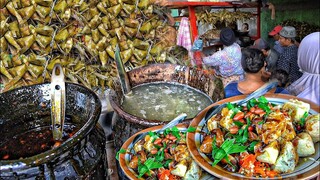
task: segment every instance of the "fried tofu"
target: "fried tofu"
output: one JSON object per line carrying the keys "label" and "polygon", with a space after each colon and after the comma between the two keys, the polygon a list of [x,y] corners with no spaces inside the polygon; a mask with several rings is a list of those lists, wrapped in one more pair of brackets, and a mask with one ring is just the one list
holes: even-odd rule
{"label": "fried tofu", "polygon": [[282,145],[280,154],[276,161],[276,162],[274,166],[274,170],[279,173],[288,173],[293,172],[298,162],[299,157],[298,156],[296,149],[293,145],[293,143],[289,141],[287,141]]}
{"label": "fried tofu", "polygon": [[297,148],[297,152],[299,157],[304,157],[309,156],[315,153],[315,150],[313,142],[311,136],[307,133],[304,132],[297,135],[293,142],[294,146]]}
{"label": "fried tofu", "polygon": [[258,155],[257,158],[258,161],[267,163],[271,164],[275,164],[276,161],[279,154],[279,143],[276,141],[274,141],[272,142],[263,149],[262,154]]}
{"label": "fried tofu", "polygon": [[306,122],[305,127],[306,125],[306,131],[311,137],[314,143],[319,142],[320,140],[320,131],[319,127],[320,123],[320,114],[315,114],[317,115],[310,115],[306,118]]}
{"label": "fried tofu", "polygon": [[297,123],[299,122],[302,117],[303,117],[306,112],[308,113],[310,109],[310,104],[300,101],[296,99],[290,99],[288,102],[284,103],[283,108],[282,106],[283,110],[289,111],[288,112],[288,113],[293,121]]}

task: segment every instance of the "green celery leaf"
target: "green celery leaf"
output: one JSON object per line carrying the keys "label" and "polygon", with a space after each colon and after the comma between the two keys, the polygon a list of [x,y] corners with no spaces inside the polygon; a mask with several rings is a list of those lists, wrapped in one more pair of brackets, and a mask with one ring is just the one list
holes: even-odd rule
{"label": "green celery leaf", "polygon": [[172,130],[173,131],[180,132],[180,131],[176,126],[172,127],[171,131]]}
{"label": "green celery leaf", "polygon": [[170,167],[169,166],[169,163],[173,161],[172,159],[169,159],[165,161],[164,166],[166,168]]}
{"label": "green celery leaf", "polygon": [[225,157],[225,159],[228,163],[229,164],[233,167],[235,168],[235,166],[231,163],[229,158],[228,155]]}
{"label": "green celery leaf", "polygon": [[239,121],[234,121],[234,124],[238,126],[239,128],[243,126],[243,123]]}
{"label": "green celery leaf", "polygon": [[142,164],[140,158],[138,160],[138,169],[139,175],[138,176],[139,178],[143,176],[143,175],[149,171],[148,167],[144,164]]}
{"label": "green celery leaf", "polygon": [[247,117],[246,120],[248,126],[249,126],[253,123],[251,122],[249,117]]}
{"label": "green celery leaf", "polygon": [[196,128],[191,126],[189,128],[188,126],[187,132],[195,132],[196,130]]}
{"label": "green celery leaf", "polygon": [[213,158],[214,157],[215,157],[216,152],[218,152],[219,148],[218,146],[217,148],[216,141],[216,137],[215,134],[212,142],[212,145],[213,149],[211,154]]}
{"label": "green celery leaf", "polygon": [[226,139],[223,143],[220,148],[224,149],[225,153],[226,152],[230,151],[228,150],[234,147],[231,146],[233,146],[235,139]]}
{"label": "green celery leaf", "polygon": [[229,154],[240,153],[246,151],[247,147],[248,146],[243,146],[239,144],[234,144],[233,143],[232,148],[231,148],[226,152]]}
{"label": "green celery leaf", "polygon": [[150,170],[153,169],[157,169],[163,167],[161,162],[155,161],[153,158],[151,159],[150,160],[148,163],[146,161],[145,165],[147,163],[147,167],[148,166]]}
{"label": "green celery leaf", "polygon": [[121,148],[116,154],[116,159],[119,160],[120,153],[121,154],[125,154],[126,152],[126,150]]}
{"label": "green celery leaf", "polygon": [[238,107],[236,107],[232,109],[234,112],[232,117],[233,119],[233,116],[239,112],[239,110],[240,112],[242,108]]}
{"label": "green celery leaf", "polygon": [[249,110],[252,106],[253,107],[258,103],[256,99],[252,99],[248,101],[250,102],[247,103],[247,107]]}
{"label": "green celery leaf", "polygon": [[234,109],[234,104],[233,104],[229,102],[227,104],[227,108],[230,110]]}
{"label": "green celery leaf", "polygon": [[214,161],[212,165],[213,166],[214,166],[220,162],[223,158],[226,158],[224,157],[228,155],[227,154],[224,150],[225,149],[219,148],[214,157]]}
{"label": "green celery leaf", "polygon": [[254,152],[254,146],[260,142],[258,141],[252,141],[249,146],[248,149],[249,151]]}
{"label": "green celery leaf", "polygon": [[164,130],[164,134],[165,136],[171,133],[171,129],[169,128]]}
{"label": "green celery leaf", "polygon": [[151,131],[148,132],[148,133],[150,137],[156,136],[156,133]]}
{"label": "green celery leaf", "polygon": [[259,102],[264,103],[268,103],[269,102],[266,98],[265,96],[260,96],[258,99]]}
{"label": "green celery leaf", "polygon": [[150,173],[150,170],[159,168],[163,167],[162,163],[161,163],[157,161],[153,158],[148,158],[144,164],[141,164],[138,160],[138,166],[139,178],[143,176],[146,173]]}
{"label": "green celery leaf", "polygon": [[304,127],[306,118],[307,118],[309,114],[307,113],[309,112],[305,112],[302,118],[301,118],[299,123],[301,127]]}
{"label": "green celery leaf", "polygon": [[164,159],[164,150],[163,149],[159,151],[158,150],[156,157],[155,157],[158,162],[162,162]]}
{"label": "green celery leaf", "polygon": [[245,129],[241,129],[239,130],[239,134],[236,139],[236,142],[239,143],[243,143],[247,142],[248,138],[248,127],[250,126],[246,126]]}
{"label": "green celery leaf", "polygon": [[238,132],[239,135],[242,136],[244,131],[243,129],[239,129]]}
{"label": "green celery leaf", "polygon": [[271,111],[269,105],[265,103],[260,103],[259,102],[258,107],[262,109],[266,112],[267,112],[267,113]]}
{"label": "green celery leaf", "polygon": [[164,149],[168,146],[167,145],[165,141],[164,141],[162,142]]}
{"label": "green celery leaf", "polygon": [[180,131],[175,125],[172,129],[172,135],[176,137],[178,139],[180,139]]}

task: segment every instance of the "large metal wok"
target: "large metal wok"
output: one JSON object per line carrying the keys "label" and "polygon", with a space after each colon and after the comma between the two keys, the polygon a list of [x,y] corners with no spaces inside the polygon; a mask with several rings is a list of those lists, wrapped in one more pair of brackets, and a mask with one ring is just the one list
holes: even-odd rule
{"label": "large metal wok", "polygon": [[[91,177],[95,177],[98,179],[104,179],[105,175],[105,169],[103,161],[105,157],[105,138],[103,130],[97,124],[101,111],[101,102],[94,92],[80,85],[70,83],[66,83],[66,115],[80,117],[78,118],[66,120],[65,124],[75,124],[81,128],[71,137],[55,148],[33,156],[20,159],[6,160],[0,160],[0,179],[37,179],[35,178],[46,179],[79,179]],[[33,129],[51,125],[51,120],[43,120],[43,117],[50,116],[50,83],[28,86],[16,89],[0,94],[0,131],[1,133],[0,144],[6,143],[6,139]]]}

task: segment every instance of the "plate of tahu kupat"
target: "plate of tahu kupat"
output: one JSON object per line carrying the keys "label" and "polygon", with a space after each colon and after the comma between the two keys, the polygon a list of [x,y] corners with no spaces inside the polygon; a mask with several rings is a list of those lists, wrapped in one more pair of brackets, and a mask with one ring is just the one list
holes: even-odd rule
{"label": "plate of tahu kupat", "polygon": [[[194,160],[206,171],[219,178],[232,179],[309,179],[319,176],[319,106],[307,100],[298,98],[290,95],[276,94],[270,94],[256,99],[252,99],[244,105],[236,104],[246,97],[245,95],[231,97],[215,103],[211,105],[198,114],[190,124],[190,127],[195,127],[197,131],[187,133],[187,146]],[[227,106],[210,118],[205,118],[207,111],[210,111],[215,105],[227,103]]]}

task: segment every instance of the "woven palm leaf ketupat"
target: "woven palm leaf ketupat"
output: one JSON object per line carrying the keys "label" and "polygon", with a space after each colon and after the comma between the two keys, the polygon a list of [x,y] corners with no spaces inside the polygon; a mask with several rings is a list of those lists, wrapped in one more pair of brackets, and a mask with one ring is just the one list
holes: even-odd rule
{"label": "woven palm leaf ketupat", "polygon": [[123,61],[126,68],[130,69],[152,63],[161,63],[165,61],[170,47],[164,37],[169,28],[164,12],[168,12],[166,8],[155,4],[153,0],[0,0],[0,75],[5,91],[18,87],[49,81],[52,69],[55,63],[60,63],[63,67],[64,73],[68,81],[82,84],[89,88],[112,88],[113,81],[117,75],[114,57],[115,46],[119,44]]}

